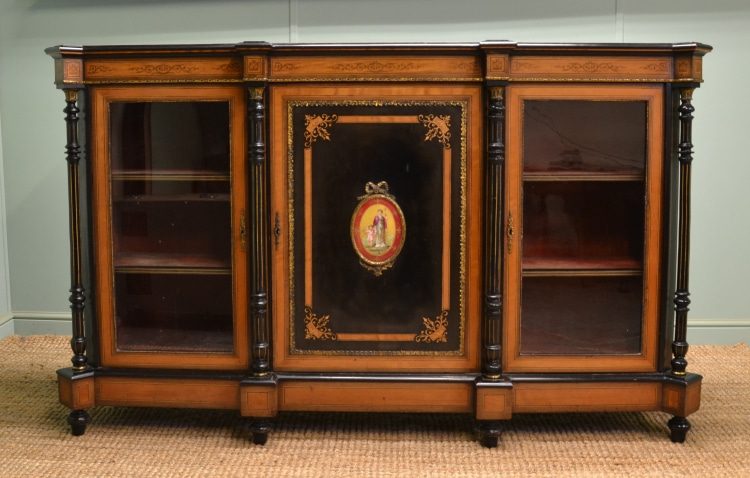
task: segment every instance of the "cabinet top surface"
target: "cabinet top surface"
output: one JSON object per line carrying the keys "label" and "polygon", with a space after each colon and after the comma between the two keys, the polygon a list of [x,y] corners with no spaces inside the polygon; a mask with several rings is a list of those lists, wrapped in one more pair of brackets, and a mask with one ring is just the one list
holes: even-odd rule
{"label": "cabinet top surface", "polygon": [[176,44],[154,45],[112,45],[82,46],[60,45],[47,48],[46,53],[53,56],[145,55],[214,54],[221,54],[265,51],[271,53],[302,53],[369,52],[381,54],[392,52],[457,53],[501,52],[522,54],[547,52],[563,54],[602,53],[628,54],[681,53],[691,52],[695,54],[702,55],[712,50],[711,46],[697,42],[674,43],[532,43],[495,40],[480,42],[454,42],[374,43],[288,43],[244,42],[232,44]]}

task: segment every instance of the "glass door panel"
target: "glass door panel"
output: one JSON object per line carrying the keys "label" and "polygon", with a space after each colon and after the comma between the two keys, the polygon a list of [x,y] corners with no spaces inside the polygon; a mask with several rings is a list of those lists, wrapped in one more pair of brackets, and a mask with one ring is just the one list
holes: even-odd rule
{"label": "glass door panel", "polygon": [[187,351],[216,352],[231,351],[233,347],[231,277],[230,273],[210,275],[205,273],[201,274],[161,273],[150,271],[148,267],[139,269],[146,272],[139,272],[134,268],[116,267],[115,284],[117,311],[117,346],[120,351]]}
{"label": "glass door panel", "polygon": [[642,278],[638,276],[598,276],[581,277],[573,276],[524,276],[523,287],[521,335],[521,353],[538,355],[587,354],[628,354],[640,352],[641,343],[641,324]]}
{"label": "glass door panel", "polygon": [[225,101],[209,102],[114,102],[110,104],[110,126],[111,130],[110,151],[112,174],[157,174],[177,173],[197,175],[201,172],[210,172],[228,175],[230,165],[229,142],[229,103]]}
{"label": "glass door panel", "polygon": [[[523,215],[521,331],[520,354],[607,354],[640,352],[644,218],[644,173],[646,158],[646,107],[643,101],[529,100],[524,102],[523,173]],[[627,287],[622,288],[622,281],[612,281],[612,277],[628,277]]]}
{"label": "glass door panel", "polygon": [[523,215],[524,232],[523,241],[523,271],[580,269],[585,270],[641,270],[643,262],[644,217],[644,181],[563,181],[541,182],[524,180]]}
{"label": "glass door panel", "polygon": [[[533,370],[535,361],[556,360],[544,366],[573,371],[651,368],[652,341],[657,331],[646,323],[655,323],[653,303],[647,311],[646,304],[657,300],[648,286],[658,268],[658,245],[649,229],[660,226],[648,204],[659,203],[660,167],[660,142],[652,143],[661,132],[660,119],[653,121],[659,91],[653,88],[589,87],[533,86],[514,89],[509,99],[509,130],[517,129],[522,133],[509,141],[508,191],[509,262],[507,280],[521,284],[510,287],[509,308],[513,313],[507,364],[512,368]],[[516,239],[513,229],[513,217],[522,218]],[[618,356],[629,356],[635,360],[618,361]],[[600,356],[597,364],[590,356]]]}
{"label": "glass door panel", "polygon": [[114,102],[110,104],[113,257],[115,276],[115,307],[117,347],[122,350],[152,350],[232,352],[233,346],[231,287],[231,229],[229,147],[229,102]]}
{"label": "glass door panel", "polygon": [[229,272],[231,266],[230,221],[230,201],[228,181],[213,184],[200,182],[155,182],[113,180],[112,199],[113,243],[116,267],[154,265],[200,268],[211,267]]}
{"label": "glass door panel", "polygon": [[524,151],[523,168],[526,178],[540,173],[577,173],[587,176],[607,173],[643,175],[645,166],[646,138],[646,101],[632,101],[542,100],[524,101]]}
{"label": "glass door panel", "polygon": [[246,306],[244,297],[245,251],[239,246],[238,222],[244,220],[244,209],[238,206],[245,201],[243,166],[244,99],[241,90],[227,87],[154,87],[146,89],[99,89],[95,95],[95,107],[106,106],[107,116],[97,115],[95,121],[107,121],[106,156],[108,169],[98,174],[106,179],[109,201],[109,256],[105,259],[111,267],[112,304],[107,306],[112,321],[103,325],[111,328],[112,348],[103,352],[111,363],[118,363],[118,354],[128,353],[121,363],[139,366],[139,356],[147,357],[142,365],[166,365],[193,360],[195,366],[219,366],[234,367],[246,363],[247,349],[246,325],[242,309]]}

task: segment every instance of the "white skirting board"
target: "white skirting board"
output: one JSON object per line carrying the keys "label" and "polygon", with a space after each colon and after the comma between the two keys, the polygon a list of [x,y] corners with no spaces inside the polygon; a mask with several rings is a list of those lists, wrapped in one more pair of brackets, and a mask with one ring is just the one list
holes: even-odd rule
{"label": "white skirting board", "polygon": [[[0,317],[0,338],[10,335],[71,335],[71,316],[66,313],[34,312],[15,312],[10,315]],[[750,344],[750,318],[746,319],[696,319],[688,321],[688,342],[692,344],[732,344],[743,342]]]}
{"label": "white skirting board", "polygon": [[0,316],[0,339],[10,335],[14,335],[14,320],[12,315],[8,314],[9,315],[4,315]]}

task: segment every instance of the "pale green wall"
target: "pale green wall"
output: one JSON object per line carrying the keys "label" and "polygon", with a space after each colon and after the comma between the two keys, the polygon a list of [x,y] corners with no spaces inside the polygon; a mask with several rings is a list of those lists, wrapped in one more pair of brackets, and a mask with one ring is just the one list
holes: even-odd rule
{"label": "pale green wall", "polygon": [[[8,328],[6,323],[10,317],[10,290],[6,238],[7,238],[5,220],[5,203],[4,182],[0,181],[0,337],[3,337],[3,327]],[[3,178],[2,131],[1,122],[0,120],[0,179]]]}
{"label": "pale green wall", "polygon": [[526,41],[658,42],[701,41],[716,47],[704,62],[705,84],[696,94],[692,269],[691,280],[693,337],[705,332],[706,339],[749,340],[750,320],[744,285],[750,275],[750,217],[744,197],[745,183],[750,176],[750,162],[745,158],[746,114],[750,106],[744,82],[750,68],[743,48],[750,40],[750,2],[739,0],[728,1],[580,0],[574,1],[456,0],[298,0],[210,1],[188,0],[0,0],[0,103],[12,310],[21,317],[62,319],[67,315],[68,257],[65,165],[63,156],[64,134],[62,94],[52,86],[52,61],[43,54],[43,48],[60,43],[72,44],[237,42],[246,40],[291,41],[479,41],[487,39]]}

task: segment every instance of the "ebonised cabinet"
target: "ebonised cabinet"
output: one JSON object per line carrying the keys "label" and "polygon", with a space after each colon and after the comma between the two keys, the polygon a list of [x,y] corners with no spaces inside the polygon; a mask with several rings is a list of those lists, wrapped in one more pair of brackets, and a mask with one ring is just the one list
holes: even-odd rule
{"label": "ebonised cabinet", "polygon": [[58,370],[60,401],[72,410],[68,420],[75,435],[84,433],[92,406],[105,405],[236,409],[250,420],[254,443],[265,443],[273,418],[281,411],[458,412],[475,416],[483,445],[496,446],[502,423],[517,413],[589,411],[665,411],[675,416],[668,422],[672,441],[683,441],[690,426],[686,417],[699,408],[701,376],[686,372],[692,97],[702,80],[702,58],[712,48],[702,44],[528,44],[522,43],[285,45],[258,42],[223,45],[52,47],[56,85],[65,92],[71,250],[72,367]]}

